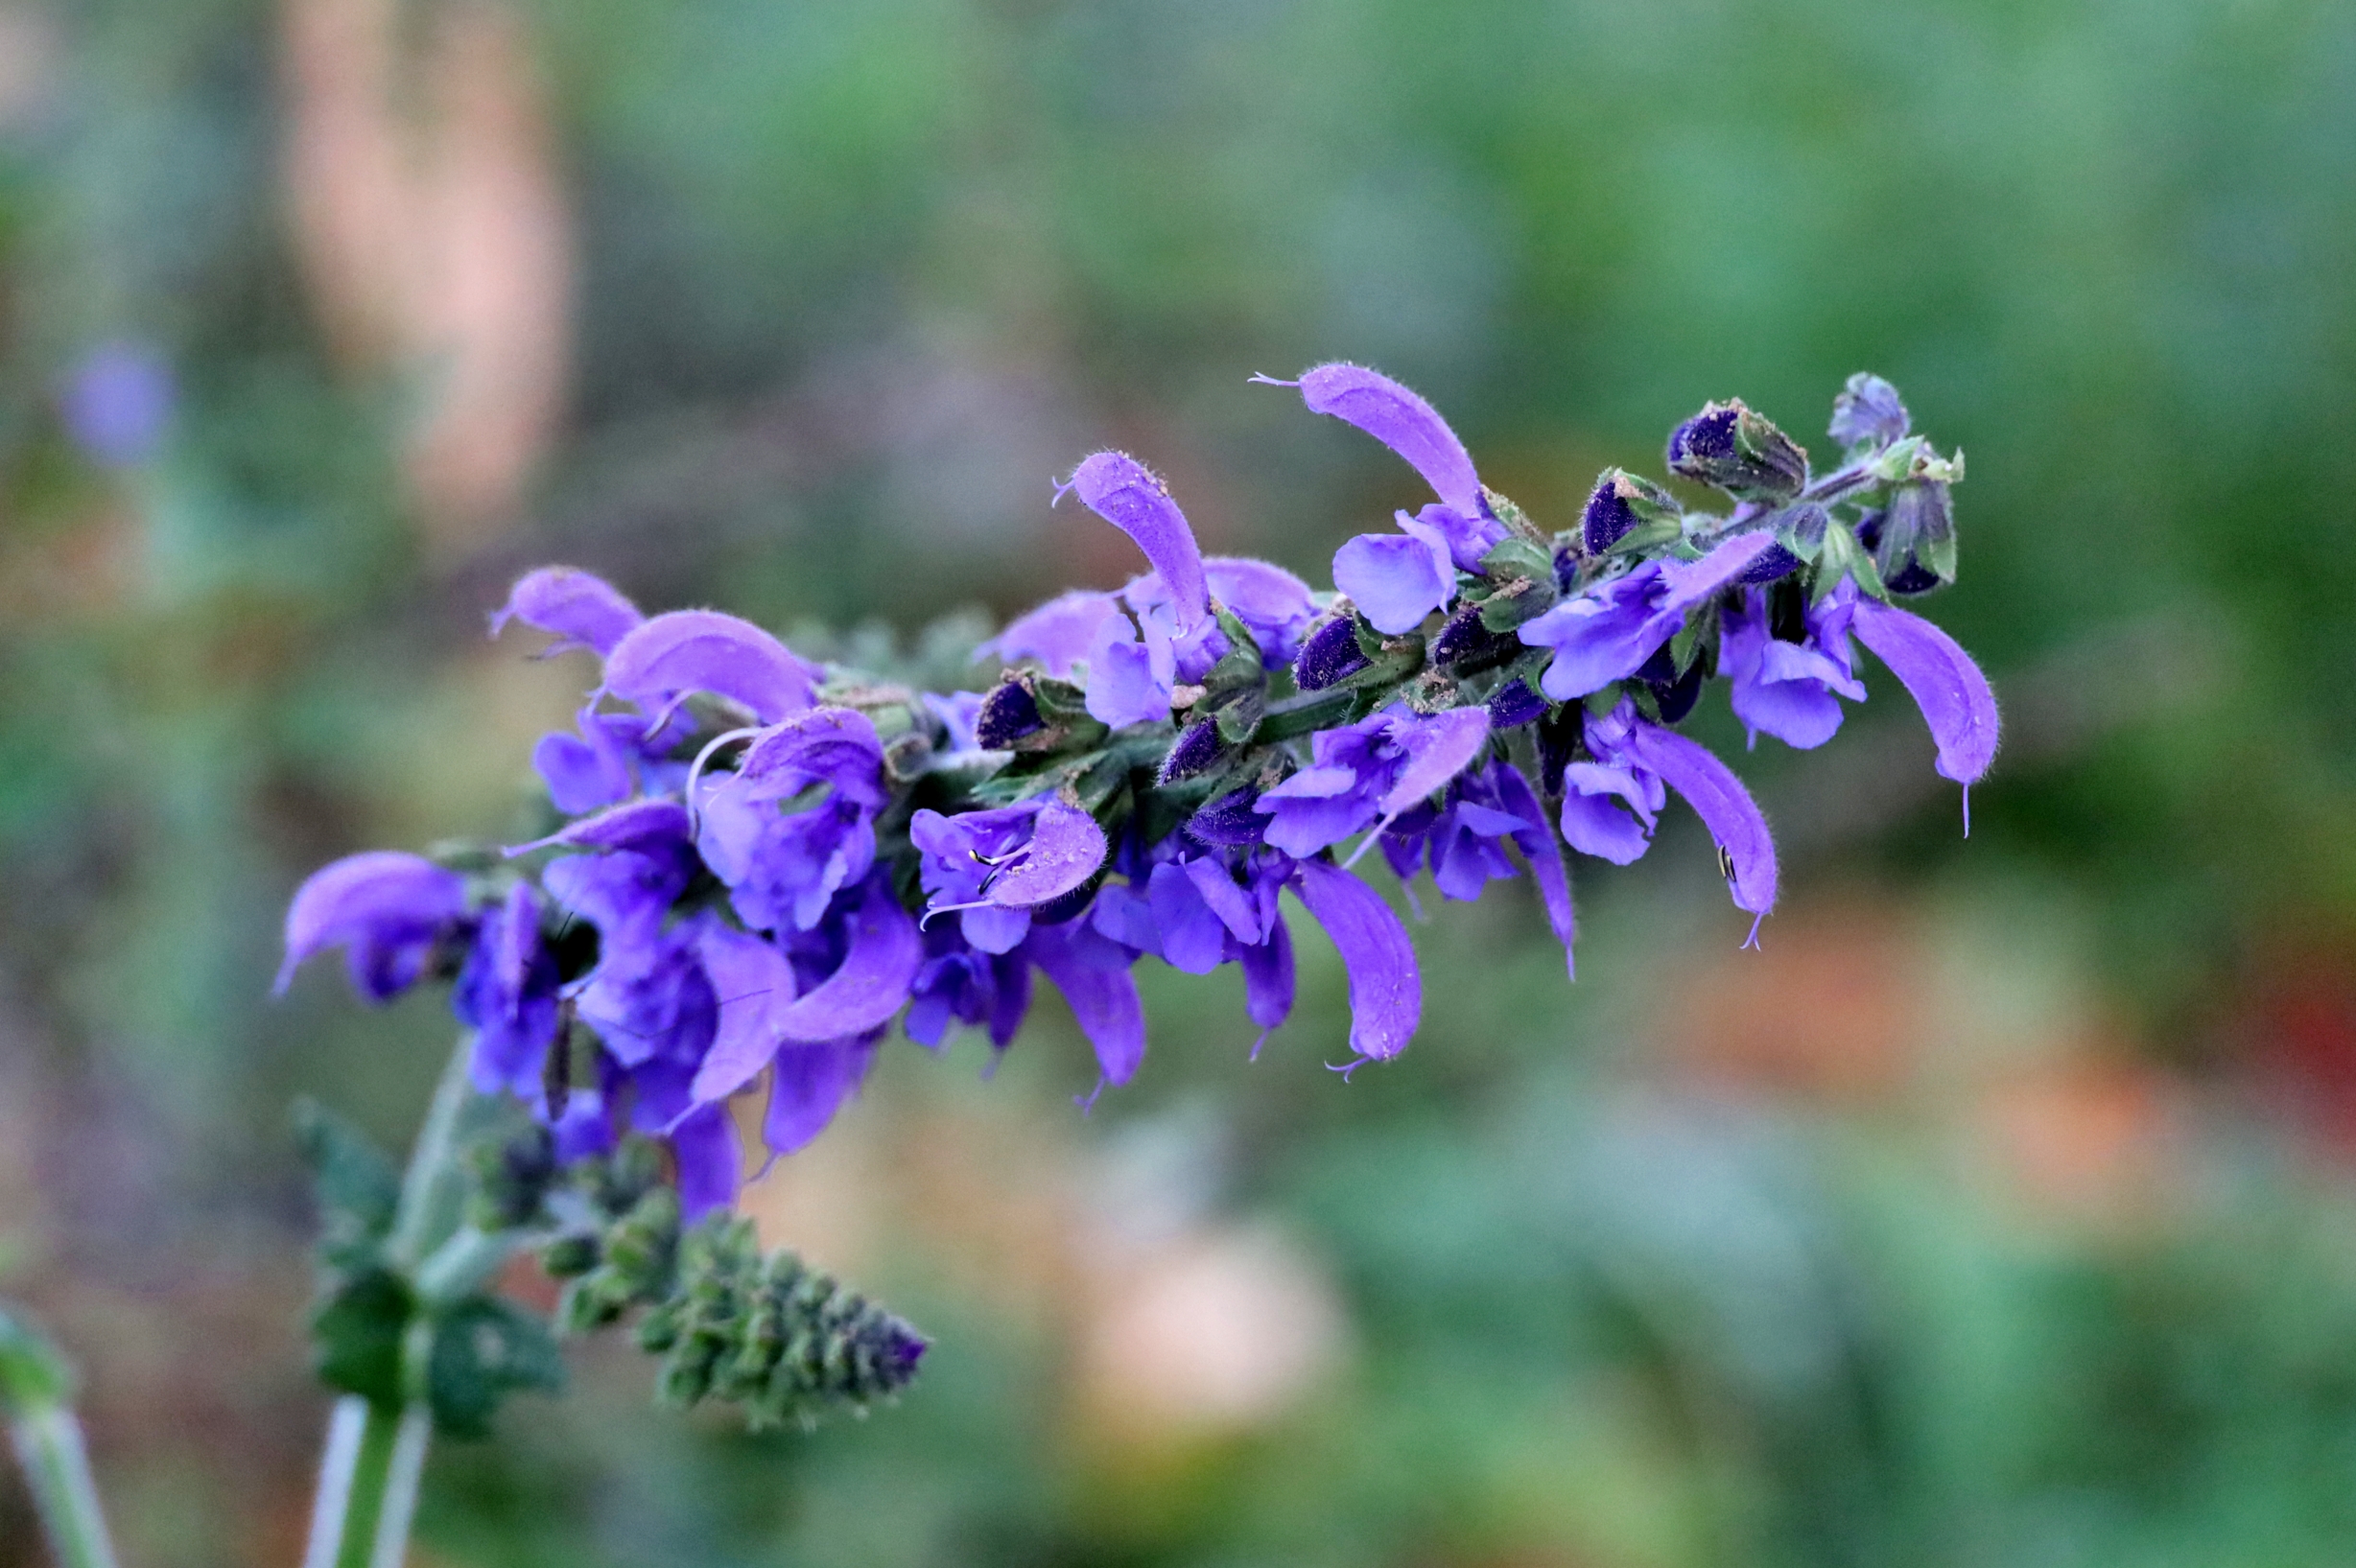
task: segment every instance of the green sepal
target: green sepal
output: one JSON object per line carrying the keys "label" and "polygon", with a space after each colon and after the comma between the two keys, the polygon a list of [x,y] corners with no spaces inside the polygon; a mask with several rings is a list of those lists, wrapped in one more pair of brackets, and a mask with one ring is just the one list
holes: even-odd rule
{"label": "green sepal", "polygon": [[1638,525],[1609,546],[1604,552],[1605,556],[1640,554],[1679,543],[1685,536],[1685,524],[1681,519],[1663,518]]}
{"label": "green sepal", "polygon": [[1490,596],[1480,606],[1480,619],[1485,629],[1499,633],[1509,631],[1544,614],[1559,602],[1560,596],[1550,573],[1544,579],[1518,579]]}
{"label": "green sepal", "polygon": [[554,1393],[565,1387],[563,1357],[547,1323],[537,1315],[501,1299],[477,1295],[447,1311],[436,1322],[426,1369],[426,1390],[437,1432],[454,1437],[484,1437],[501,1401],[511,1392],[527,1390]]}
{"label": "green sepal", "polygon": [[1237,691],[1217,709],[1214,716],[1219,737],[1230,746],[1240,745],[1251,739],[1265,717],[1267,706],[1263,690],[1256,687]]}
{"label": "green sepal", "polygon": [[1518,504],[1493,489],[1483,485],[1482,495],[1493,516],[1513,534],[1543,546],[1544,535]]}
{"label": "green sepal", "polygon": [[1481,557],[1480,567],[1482,573],[1497,583],[1521,580],[1552,582],[1554,574],[1553,554],[1541,543],[1531,538],[1509,536],[1493,547]]}
{"label": "green sepal", "polygon": [[1861,590],[1878,599],[1886,600],[1889,596],[1871,554],[1862,546],[1849,528],[1836,525],[1826,530],[1822,553],[1818,562],[1813,599],[1822,601],[1845,576],[1853,579]]}
{"label": "green sepal", "polygon": [[1310,699],[1266,714],[1253,738],[1264,743],[1292,737],[1331,726],[1331,721],[1338,721],[1353,701],[1353,688],[1343,684],[1313,694]]}
{"label": "green sepal", "polygon": [[317,1376],[329,1386],[360,1396],[384,1409],[397,1409],[404,1400],[402,1341],[417,1307],[413,1293],[401,1277],[387,1268],[370,1268],[341,1281],[312,1314],[310,1325]]}
{"label": "green sepal", "polygon": [[352,1271],[369,1266],[391,1229],[400,1195],[401,1180],[393,1161],[349,1121],[308,1097],[298,1100],[294,1111],[295,1135],[306,1163],[311,1167],[320,1217],[318,1256],[330,1271]]}
{"label": "green sepal", "polygon": [[1229,649],[1207,673],[1201,684],[1213,697],[1225,692],[1264,687],[1266,675],[1261,650],[1248,629],[1239,619],[1222,605],[1215,608],[1216,622],[1228,640]]}

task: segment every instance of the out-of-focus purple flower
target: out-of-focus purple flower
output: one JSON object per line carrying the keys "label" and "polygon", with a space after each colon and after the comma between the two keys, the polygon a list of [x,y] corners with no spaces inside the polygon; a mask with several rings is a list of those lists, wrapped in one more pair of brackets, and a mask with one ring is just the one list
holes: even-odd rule
{"label": "out-of-focus purple flower", "polygon": [[1557,703],[1576,699],[1634,674],[1677,633],[1689,610],[1736,578],[1757,556],[1775,545],[1771,533],[1755,530],[1727,538],[1694,562],[1646,561],[1632,571],[1567,598],[1519,628],[1520,639],[1530,646],[1549,649],[1554,657],[1540,678],[1541,690]]}
{"label": "out-of-focus purple flower", "polygon": [[[686,1106],[685,1086],[709,1045],[717,1019],[717,1003],[690,930],[666,927],[666,916],[687,883],[687,873],[674,858],[627,850],[565,856],[550,863],[541,873],[542,887],[561,911],[594,924],[600,936],[598,962],[575,989],[577,1016],[599,1035],[610,1056],[639,1077],[642,1092],[650,1085],[641,1069],[659,1065],[661,1094],[643,1094],[637,1112],[642,1122],[658,1129]],[[665,1100],[676,1102],[667,1113],[661,1107]]]}
{"label": "out-of-focus purple flower", "polygon": [[1411,942],[1395,913],[1369,886],[1353,874],[1325,860],[1304,859],[1297,864],[1291,885],[1304,905],[1332,940],[1344,963],[1352,1015],[1350,1043],[1358,1061],[1387,1059],[1404,1048],[1420,1021],[1422,996],[1420,972]]}
{"label": "out-of-focus purple flower", "polygon": [[437,946],[462,935],[467,919],[466,882],[459,875],[412,854],[380,851],[354,854],[330,863],[305,879],[289,906],[284,928],[285,955],[273,988],[282,995],[302,961],[328,948],[344,947],[349,976],[356,991],[373,1003],[389,999],[418,980]]}
{"label": "out-of-focus purple flower", "polygon": [[1032,911],[1084,885],[1104,861],[1108,846],[1102,830],[1086,810],[1069,802],[1043,797],[1003,807],[947,816],[930,809],[917,810],[910,824],[910,837],[922,854],[921,880],[930,897],[928,916],[956,912],[965,941],[984,953],[1012,951],[1031,927]]}
{"label": "out-of-focus purple flower", "polygon": [[732,1119],[724,1106],[711,1105],[694,1112],[671,1129],[670,1135],[675,1159],[681,1222],[691,1226],[706,1215],[732,1206],[741,1183],[743,1155]]}
{"label": "out-of-focus purple flower", "polygon": [[1828,434],[1846,447],[1886,444],[1902,438],[1910,430],[1910,417],[1896,388],[1881,377],[1861,372],[1849,376],[1843,391],[1836,396]]}
{"label": "out-of-focus purple flower", "polygon": [[1077,663],[1087,657],[1105,620],[1119,612],[1116,595],[1096,590],[1072,590],[1061,595],[1009,622],[996,638],[982,643],[976,650],[975,658],[995,657],[1008,665],[1022,659],[1035,660],[1054,678],[1069,678]]}
{"label": "out-of-focus purple flower", "polygon": [[1982,777],[1991,763],[1999,739],[2000,720],[1991,686],[1969,655],[1937,625],[1910,612],[1871,600],[1858,601],[1852,624],[1854,635],[1897,675],[1921,711],[1938,748],[1937,772],[1965,785],[1965,828],[1968,833],[1968,786]]}
{"label": "out-of-focus purple flower", "polygon": [[534,628],[555,634],[558,640],[544,651],[552,653],[577,646],[589,648],[603,657],[646,620],[632,602],[599,576],[575,568],[556,566],[531,571],[515,583],[506,603],[489,618],[490,634],[496,638],[511,619]]}
{"label": "out-of-focus purple flower", "polygon": [[926,954],[903,1025],[909,1038],[931,1048],[940,1045],[952,1022],[986,1029],[993,1047],[1001,1050],[1011,1043],[1027,1012],[1031,995],[1030,967],[1018,953],[988,954],[972,948],[955,925],[940,923],[923,932]]}
{"label": "out-of-focus purple flower", "polygon": [[1848,631],[1859,599],[1853,583],[1846,578],[1805,612],[1804,642],[1789,642],[1773,634],[1766,595],[1755,589],[1747,592],[1722,623],[1721,672],[1732,678],[1731,700],[1734,712],[1755,738],[1762,731],[1797,748],[1811,749],[1829,739],[1842,723],[1841,697],[1862,702],[1868,693],[1853,672]]}
{"label": "out-of-focus purple flower", "polygon": [[476,1031],[471,1075],[477,1089],[485,1094],[506,1091],[529,1101],[541,1079],[547,1051],[557,1040],[559,975],[554,957],[541,938],[539,897],[529,883],[518,883],[501,903],[483,914],[471,951],[453,992],[453,1006],[459,1018]]}
{"label": "out-of-focus purple flower", "polygon": [[1168,595],[1176,614],[1176,629],[1182,634],[1193,631],[1209,615],[1209,594],[1202,558],[1190,526],[1161,479],[1126,454],[1108,451],[1096,453],[1080,463],[1070,480],[1056,487],[1058,498],[1066,488],[1076,492],[1084,504],[1130,536],[1146,555]]}
{"label": "out-of-focus purple flower", "polygon": [[714,611],[673,611],[650,619],[624,635],[606,655],[605,690],[654,714],[663,714],[692,692],[702,691],[736,702],[750,712],[759,723],[773,724],[810,707],[821,669],[797,656],[768,633],[738,618]]}
{"label": "out-of-focus purple flower", "polygon": [[1576,979],[1575,956],[1576,922],[1568,877],[1561,844],[1535,791],[1518,768],[1501,760],[1493,764],[1491,776],[1496,789],[1499,806],[1521,823],[1509,833],[1530,869],[1552,930],[1564,948],[1569,978]]}
{"label": "out-of-focus purple flower", "polygon": [[1632,701],[1623,699],[1611,714],[1587,721],[1584,737],[1593,761],[1569,763],[1564,774],[1563,835],[1573,848],[1625,865],[1646,851],[1668,791],[1674,790],[1692,806],[1718,845],[1729,872],[1730,891],[1737,906],[1763,918],[1777,897],[1777,867],[1771,835],[1762,815],[1737,778],[1699,743],[1637,717]]}
{"label": "out-of-focus purple flower", "polygon": [[1308,586],[1294,574],[1271,563],[1252,558],[1213,556],[1203,562],[1211,594],[1241,621],[1260,647],[1264,668],[1279,668],[1292,662],[1317,611]]}
{"label": "out-of-focus purple flower", "polygon": [[700,794],[698,845],[706,864],[730,890],[732,905],[747,925],[759,930],[810,929],[822,918],[837,893],[864,878],[877,852],[873,819],[888,799],[882,780],[883,747],[870,719],[853,710],[819,707],[766,731],[751,740],[735,772],[712,781]]}
{"label": "out-of-focus purple flower", "polygon": [[978,744],[976,733],[980,709],[985,699],[985,693],[960,690],[945,693],[923,693],[923,700],[934,717],[940,721],[948,733],[945,754],[952,755],[975,751]]}
{"label": "out-of-focus purple flower", "polygon": [[177,393],[169,364],[151,348],[129,342],[110,342],[89,352],[70,371],[60,396],[60,417],[69,438],[95,461],[111,468],[134,468],[153,456],[169,428]]}
{"label": "out-of-focus purple flower", "polygon": [[1387,816],[1402,812],[1445,786],[1479,755],[1488,738],[1488,718],[1483,708],[1461,708],[1421,716],[1398,703],[1355,724],[1315,734],[1311,743],[1312,765],[1260,794],[1253,809],[1269,817],[1263,841],[1296,858],[1306,858]]}

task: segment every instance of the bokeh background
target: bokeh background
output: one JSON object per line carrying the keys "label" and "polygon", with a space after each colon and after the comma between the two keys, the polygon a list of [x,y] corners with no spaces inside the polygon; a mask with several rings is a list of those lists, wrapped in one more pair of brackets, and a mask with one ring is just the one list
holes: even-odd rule
{"label": "bokeh background", "polygon": [[[326,1403],[305,1372],[307,1202],[285,1109],[305,1091],[404,1142],[453,1028],[436,996],[364,1011],[323,965],[272,1004],[278,913],[299,876],[334,854],[510,831],[533,737],[565,716],[587,669],[485,642],[482,618],[520,568],[559,559],[604,572],[649,607],[717,602],[823,647],[917,647],[937,617],[1005,614],[1134,567],[1116,533],[1048,501],[1048,476],[1109,442],[1163,467],[1211,548],[1262,553],[1318,579],[1335,545],[1419,494],[1387,453],[1244,378],[1348,356],[1402,376],[1448,410],[1496,485],[1559,527],[1606,462],[1657,471],[1662,435],[1706,398],[1740,394],[1811,440],[1849,371],[1889,375],[1938,441],[1967,450],[1962,580],[1930,608],[1993,673],[2009,734],[1966,843],[1919,721],[1886,675],[1831,747],[1742,760],[1783,845],[1787,896],[1754,954],[1689,820],[1629,870],[1581,863],[1581,980],[1569,987],[1525,891],[1417,926],[1431,1007],[1411,1051],[1343,1085],[1339,967],[1308,942],[1303,1009],[1254,1064],[1237,984],[1145,974],[1155,1041],[1138,1083],[1078,1115],[1094,1069],[1055,1003],[987,1083],[984,1048],[890,1046],[863,1101],[747,1195],[767,1237],[852,1274],[938,1336],[913,1396],[868,1420],[766,1439],[648,1407],[648,1369],[619,1345],[582,1347],[571,1398],[512,1404],[494,1441],[437,1448],[413,1560],[437,1564],[2293,1565],[2356,1558],[2356,10],[2330,0],[7,0],[0,4],[0,1291],[31,1302],[84,1365],[96,1461],[134,1563],[294,1562]],[[0,1563],[39,1561],[23,1492],[0,1480]],[[1699,731],[1740,751],[1721,700]]]}

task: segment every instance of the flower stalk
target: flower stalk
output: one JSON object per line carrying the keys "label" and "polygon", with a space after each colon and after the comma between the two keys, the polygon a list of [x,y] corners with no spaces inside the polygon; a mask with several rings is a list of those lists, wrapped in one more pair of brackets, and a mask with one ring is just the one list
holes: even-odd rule
{"label": "flower stalk", "polygon": [[46,1339],[9,1312],[0,1309],[0,1405],[53,1556],[60,1568],[114,1568],[116,1560],[88,1460],[81,1426],[72,1405],[73,1379],[70,1368]]}

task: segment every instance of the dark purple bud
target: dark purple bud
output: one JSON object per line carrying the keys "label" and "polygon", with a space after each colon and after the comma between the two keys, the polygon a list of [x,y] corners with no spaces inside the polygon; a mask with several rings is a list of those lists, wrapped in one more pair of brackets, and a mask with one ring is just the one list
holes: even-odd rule
{"label": "dark purple bud", "polygon": [[1295,687],[1306,691],[1329,689],[1367,667],[1370,662],[1358,644],[1355,616],[1345,615],[1332,619],[1310,633],[1294,667]]}
{"label": "dark purple bud", "polygon": [[1165,758],[1156,782],[1167,785],[1200,774],[1215,764],[1221,752],[1221,742],[1216,718],[1202,718],[1189,725],[1179,736]]}
{"label": "dark purple bud", "polygon": [[1588,556],[1599,556],[1641,529],[1648,530],[1646,538],[1665,543],[1682,533],[1682,511],[1674,498],[1658,486],[1619,468],[1607,469],[1600,477],[1584,508],[1582,520],[1582,545]]}
{"label": "dark purple bud", "polygon": [[1247,787],[1225,794],[1198,808],[1183,827],[1188,836],[1210,848],[1236,848],[1260,844],[1268,822],[1265,815],[1256,810],[1257,791]]}
{"label": "dark purple bud", "polygon": [[1887,513],[1878,509],[1864,513],[1856,525],[1854,531],[1860,545],[1870,552],[1878,550]]}
{"label": "dark purple bud", "polygon": [[1431,664],[1451,669],[1455,674],[1464,675],[1502,666],[1524,651],[1521,644],[1515,634],[1494,632],[1484,624],[1479,605],[1468,605],[1456,613],[1444,626],[1431,644],[1428,657]]}
{"label": "dark purple bud", "polygon": [[975,744],[985,750],[1008,749],[1018,739],[1046,728],[1032,690],[1019,676],[1009,676],[986,695],[975,718]]}
{"label": "dark purple bud", "polygon": [[1556,550],[1553,558],[1554,578],[1558,594],[1568,595],[1574,590],[1578,580],[1580,554],[1567,547]]}
{"label": "dark purple bud", "polygon": [[1703,661],[1697,657],[1683,675],[1667,682],[1653,682],[1651,688],[1663,725],[1676,725],[1690,714],[1697,703],[1704,683],[1705,671]]}
{"label": "dark purple bud", "polygon": [[1546,712],[1548,704],[1522,680],[1517,677],[1498,690],[1490,699],[1488,706],[1492,729],[1499,731],[1518,727],[1537,719]]}
{"label": "dark purple bud", "polygon": [[1542,718],[1538,732],[1541,765],[1541,786],[1547,796],[1558,796],[1562,793],[1566,768],[1575,757],[1584,737],[1586,712],[1581,704],[1573,702],[1556,707]]}
{"label": "dark purple bud", "polygon": [[1837,395],[1828,434],[1845,447],[1890,444],[1907,435],[1911,419],[1895,386],[1878,376],[1861,372],[1849,377],[1843,392]]}
{"label": "dark purple bud", "polygon": [[1679,426],[1669,441],[1667,456],[1670,468],[1680,476],[1711,485],[1742,499],[1785,500],[1800,494],[1807,476],[1806,453],[1775,426],[1737,399],[1708,405],[1702,412]]}
{"label": "dark purple bud", "polygon": [[1737,578],[1738,582],[1750,585],[1761,585],[1774,582],[1798,571],[1803,563],[1779,542],[1761,553]]}

